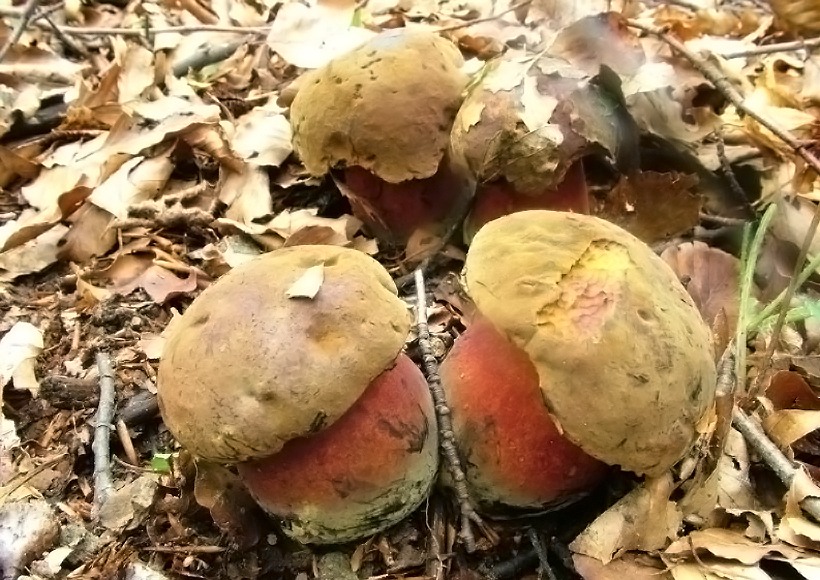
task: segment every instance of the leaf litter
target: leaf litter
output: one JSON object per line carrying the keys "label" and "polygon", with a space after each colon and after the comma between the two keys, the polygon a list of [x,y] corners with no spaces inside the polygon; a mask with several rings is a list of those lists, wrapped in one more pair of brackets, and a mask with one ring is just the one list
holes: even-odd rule
{"label": "leaf litter", "polygon": [[[820,495],[820,404],[820,332],[815,261],[789,303],[782,300],[805,239],[810,262],[819,256],[812,220],[820,198],[817,168],[771,127],[782,127],[809,151],[816,151],[819,70],[811,36],[817,29],[815,0],[795,2],[803,11],[761,2],[474,2],[275,2],[237,2],[67,3],[26,23],[12,43],[23,9],[9,2],[0,28],[0,133],[0,298],[3,315],[0,361],[0,569],[5,577],[183,577],[232,578],[389,577],[471,578],[489,570],[496,577],[536,577],[534,565],[509,575],[516,558],[535,556],[515,522],[493,522],[502,540],[466,555],[454,541],[456,525],[446,509],[436,529],[422,513],[363,543],[322,554],[290,543],[250,503],[231,471],[194,466],[156,417],[156,362],[176,316],[212,281],[260,253],[287,246],[319,243],[352,247],[376,256],[400,282],[412,270],[411,251],[382,244],[370,235],[331,181],[308,176],[293,154],[287,99],[305,69],[315,68],[390,27],[438,30],[460,46],[471,74],[480,75],[485,61],[504,53],[509,71],[496,69],[490,90],[521,90],[522,125],[542,132],[560,103],[523,70],[545,49],[591,77],[609,69],[641,134],[641,166],[627,177],[604,158],[589,170],[595,211],[651,242],[680,277],[713,330],[719,360],[726,348],[746,355],[740,383],[729,398],[753,417],[797,471],[789,486],[771,475],[766,458],[732,427],[716,413],[702,428],[703,443],[676,473],[642,483],[624,477],[570,512],[536,520],[551,538],[549,561],[561,574],[572,568],[584,578],[779,578],[785,569],[809,579],[820,577],[820,526],[800,507]],[[117,369],[118,408],[112,444],[115,491],[96,518],[92,514],[94,486],[90,461],[99,352],[109,353]],[[446,352],[470,307],[451,285],[464,253],[453,241],[431,259],[436,337]],[[777,207],[760,260],[749,261],[743,230],[768,206]],[[293,299],[312,299],[321,292],[322,268],[311,268],[288,290]],[[764,122],[738,107],[697,65],[717,70]],[[660,28],[681,40],[702,62],[698,64],[634,25]],[[486,106],[480,103],[459,114],[465,132],[478,125]],[[775,335],[777,311],[765,310],[780,295],[786,326]],[[737,347],[735,329],[748,324],[748,342]],[[433,548],[437,528],[445,549]]]}

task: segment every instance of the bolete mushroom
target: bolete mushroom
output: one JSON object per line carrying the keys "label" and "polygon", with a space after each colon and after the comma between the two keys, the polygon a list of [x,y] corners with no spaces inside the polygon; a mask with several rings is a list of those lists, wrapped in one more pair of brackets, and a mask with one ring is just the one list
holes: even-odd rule
{"label": "bolete mushroom", "polygon": [[513,212],[531,209],[545,209],[590,213],[590,204],[582,158],[595,154],[611,157],[625,168],[634,165],[639,133],[625,106],[617,78],[613,73],[605,71],[591,77],[559,57],[541,54],[527,57],[501,57],[489,63],[480,81],[473,86],[461,107],[454,123],[451,136],[451,157],[467,167],[478,184],[473,205],[464,227],[467,242],[488,221]]}
{"label": "bolete mushroom", "polygon": [[373,259],[356,250],[327,246],[297,246],[268,253],[230,271],[194,300],[173,329],[161,359],[158,376],[159,405],[166,424],[178,441],[198,458],[237,465],[240,474],[252,495],[265,510],[281,519],[285,533],[304,543],[339,543],[362,537],[392,525],[414,510],[427,495],[437,469],[437,431],[434,410],[423,374],[401,351],[410,326],[410,316],[388,273]]}
{"label": "bolete mushroom", "polygon": [[617,226],[594,216],[534,209],[493,220],[478,231],[467,254],[462,281],[477,310],[476,319],[458,339],[441,366],[441,380],[449,402],[458,448],[466,463],[467,483],[479,505],[493,507],[500,504],[524,508],[551,506],[573,499],[596,483],[605,472],[603,464],[650,476],[662,474],[684,456],[696,438],[698,425],[714,402],[715,374],[710,333],[693,302],[669,266],[644,243]]}
{"label": "bolete mushroom", "polygon": [[407,241],[416,231],[446,228],[471,198],[473,186],[466,173],[450,162],[447,153],[451,126],[460,104],[468,78],[462,70],[463,58],[454,44],[432,32],[396,29],[383,32],[356,49],[305,75],[291,105],[291,120],[294,148],[310,174],[321,176],[333,171],[355,214],[379,237],[396,242]]}

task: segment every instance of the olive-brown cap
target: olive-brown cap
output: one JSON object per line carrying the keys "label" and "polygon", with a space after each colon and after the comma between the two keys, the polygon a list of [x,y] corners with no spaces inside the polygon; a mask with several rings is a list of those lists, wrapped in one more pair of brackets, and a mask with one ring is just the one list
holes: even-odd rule
{"label": "olive-brown cap", "polygon": [[452,122],[458,110],[468,78],[461,68],[463,59],[455,44],[432,32],[397,29],[384,32],[352,51],[333,60],[325,66],[305,74],[290,109],[294,148],[310,174],[323,175],[333,168],[359,166],[392,183],[429,177],[435,173],[448,145]]}
{"label": "olive-brown cap", "polygon": [[[265,254],[228,272],[193,301],[172,331],[159,365],[158,388],[160,407],[165,423],[181,444],[198,457],[219,462],[234,462],[273,455],[289,440],[315,432],[333,423],[359,398],[371,381],[391,365],[403,347],[412,319],[387,271],[377,261],[358,251],[341,247],[312,245],[287,248]],[[310,267],[321,266],[323,278],[315,297],[289,297],[289,291]]]}
{"label": "olive-brown cap", "polygon": [[600,461],[642,474],[657,475],[672,466],[688,451],[696,436],[696,426],[713,403],[716,377],[710,333],[693,302],[669,266],[644,243],[617,226],[593,216],[550,211],[525,211],[493,220],[478,232],[469,250],[463,275],[464,283],[478,310],[529,355],[537,370],[545,403],[567,438]]}

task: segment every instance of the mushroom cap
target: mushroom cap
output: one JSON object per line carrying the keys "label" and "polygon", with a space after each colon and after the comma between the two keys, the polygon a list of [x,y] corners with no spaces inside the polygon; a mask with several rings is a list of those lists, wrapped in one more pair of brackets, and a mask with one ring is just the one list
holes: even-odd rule
{"label": "mushroom cap", "polygon": [[[228,272],[193,301],[173,330],[162,355],[158,373],[158,398],[165,423],[181,444],[197,457],[220,462],[235,462],[273,455],[290,439],[319,431],[333,423],[349,409],[376,376],[394,363],[410,329],[411,317],[387,271],[376,261],[360,251],[332,246],[311,245],[286,248],[265,254]],[[322,266],[323,280],[314,298],[288,297],[288,290],[313,266]]]}
{"label": "mushroom cap", "polygon": [[716,377],[710,333],[692,300],[673,272],[648,246],[618,226],[592,216],[550,211],[525,211],[494,220],[477,232],[467,256],[462,279],[478,310],[517,346],[527,352],[536,368],[545,403],[567,438],[598,460],[641,474],[658,475],[676,463],[695,440],[697,424],[713,403]]}
{"label": "mushroom cap", "polygon": [[463,58],[454,44],[434,33],[398,29],[383,32],[361,46],[314,71],[306,73],[290,109],[294,147],[310,174],[323,175],[333,168],[359,166],[372,172],[385,181],[393,183],[429,177],[435,173],[448,145],[451,126],[461,101],[468,77],[461,69]]}
{"label": "mushroom cap", "polygon": [[486,73],[467,95],[454,122],[451,134],[451,146],[453,157],[468,167],[479,182],[486,183],[503,178],[522,194],[539,195],[559,184],[572,164],[582,157],[597,151],[611,155],[621,164],[630,165],[637,147],[638,134],[626,108],[615,75],[589,76],[563,59],[548,55],[515,58],[501,57],[487,64]]}

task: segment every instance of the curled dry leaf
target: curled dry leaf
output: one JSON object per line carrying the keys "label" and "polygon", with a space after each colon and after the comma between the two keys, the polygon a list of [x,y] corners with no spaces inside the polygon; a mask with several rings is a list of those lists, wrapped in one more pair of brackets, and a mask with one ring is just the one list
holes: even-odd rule
{"label": "curled dry leaf", "polygon": [[727,328],[736,329],[739,313],[739,287],[740,265],[739,260],[730,254],[719,249],[711,247],[700,241],[684,243],[668,248],[661,254],[661,258],[669,264],[681,280],[707,323],[714,329],[721,313],[725,315]]}
{"label": "curled dry leaf", "polygon": [[683,518],[675,502],[668,499],[673,490],[672,476],[665,475],[658,478],[649,479],[628,494],[589,525],[569,546],[573,553],[588,556],[606,564],[612,561],[616,554],[631,550],[651,551],[665,548],[671,539],[676,539]]}
{"label": "curled dry leaf", "polygon": [[324,266],[320,264],[309,267],[305,270],[301,276],[297,278],[293,284],[285,291],[285,295],[289,298],[304,298],[313,299],[319,291],[324,280]]}

